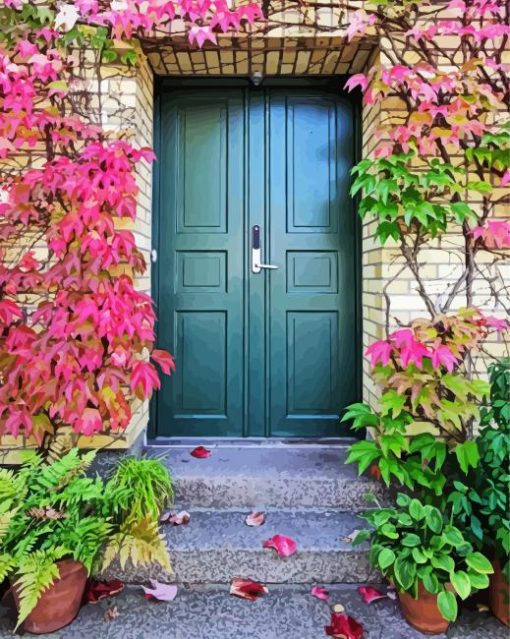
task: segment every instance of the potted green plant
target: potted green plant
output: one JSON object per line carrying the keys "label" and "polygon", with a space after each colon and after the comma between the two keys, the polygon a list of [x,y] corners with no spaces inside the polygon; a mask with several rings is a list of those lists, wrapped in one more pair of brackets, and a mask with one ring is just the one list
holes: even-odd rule
{"label": "potted green plant", "polygon": [[78,613],[88,575],[110,563],[115,556],[120,555],[121,563],[148,564],[156,562],[170,571],[168,552],[158,526],[159,511],[172,500],[171,482],[166,467],[157,459],[125,459],[117,467],[108,481],[86,475],[95,455],[94,451],[80,454],[76,448],[59,459],[48,463],[35,452],[28,453],[18,471],[0,469],[0,582],[9,577],[18,613],[16,629],[23,623],[24,629],[35,633],[52,632],[70,623]]}
{"label": "potted green plant", "polygon": [[463,527],[469,540],[492,559],[494,569],[489,590],[489,602],[494,615],[504,623],[509,625],[510,584],[510,517],[509,513],[510,477],[508,462],[510,458],[510,358],[505,358],[489,367],[490,377],[490,402],[482,409],[481,430],[477,441],[480,454],[480,460],[477,468],[469,473],[468,477],[454,481],[454,489],[448,498],[459,526]]}
{"label": "potted green plant", "polygon": [[373,528],[359,532],[355,544],[371,539],[370,561],[396,588],[403,613],[409,623],[420,631],[429,634],[437,634],[445,631],[458,615],[457,596],[464,600],[474,591],[489,587],[489,576],[493,571],[491,563],[482,553],[475,551],[459,529],[452,524],[448,513],[405,494],[398,493],[396,508],[377,508],[367,511],[364,516]]}

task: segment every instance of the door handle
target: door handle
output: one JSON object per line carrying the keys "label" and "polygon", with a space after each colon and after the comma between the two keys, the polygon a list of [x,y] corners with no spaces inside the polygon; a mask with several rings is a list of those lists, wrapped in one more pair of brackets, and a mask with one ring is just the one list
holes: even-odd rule
{"label": "door handle", "polygon": [[260,233],[260,228],[258,225],[254,225],[252,229],[252,272],[256,274],[260,273],[262,269],[267,269],[271,270],[278,269],[278,265],[269,264],[265,264],[261,263]]}

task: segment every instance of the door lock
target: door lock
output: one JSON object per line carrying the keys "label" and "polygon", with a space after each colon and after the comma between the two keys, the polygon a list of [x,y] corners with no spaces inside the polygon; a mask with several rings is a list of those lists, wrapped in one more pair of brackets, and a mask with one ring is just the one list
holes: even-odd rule
{"label": "door lock", "polygon": [[254,225],[252,229],[252,272],[256,274],[260,273],[264,269],[274,270],[279,268],[278,265],[269,264],[265,264],[261,263],[260,233],[260,228],[258,225]]}

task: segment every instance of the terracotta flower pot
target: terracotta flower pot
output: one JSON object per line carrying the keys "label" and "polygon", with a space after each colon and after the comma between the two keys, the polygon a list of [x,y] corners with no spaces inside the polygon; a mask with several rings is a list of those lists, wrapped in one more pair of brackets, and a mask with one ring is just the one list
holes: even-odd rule
{"label": "terracotta flower pot", "polygon": [[501,569],[499,562],[497,560],[493,562],[494,572],[490,577],[489,596],[489,604],[493,614],[503,623],[508,626],[510,625],[510,585],[507,581]]}
{"label": "terracotta flower pot", "polygon": [[[46,590],[42,594],[36,606],[23,623],[23,629],[34,634],[51,633],[69,624],[78,615],[87,579],[87,571],[82,563],[71,559],[65,559],[57,562],[61,576]],[[16,606],[19,610],[19,597],[15,585],[12,589]]]}
{"label": "terracotta flower pot", "polygon": [[433,635],[443,633],[448,629],[449,623],[442,616],[437,604],[437,595],[430,594],[424,587],[422,583],[419,583],[418,594],[418,599],[414,599],[411,594],[398,592],[398,595],[402,611],[408,623],[422,633]]}

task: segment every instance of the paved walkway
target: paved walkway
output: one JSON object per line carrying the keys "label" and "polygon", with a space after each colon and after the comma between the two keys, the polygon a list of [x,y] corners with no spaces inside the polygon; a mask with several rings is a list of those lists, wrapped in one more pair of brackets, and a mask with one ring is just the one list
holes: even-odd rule
{"label": "paved walkway", "polygon": [[[144,599],[141,589],[130,585],[121,595],[98,604],[85,606],[75,621],[68,627],[52,635],[43,635],[57,639],[313,639],[325,639],[324,626],[329,620],[329,609],[327,604],[311,596],[307,585],[299,586],[269,586],[269,595],[255,602],[245,601],[229,595],[226,586],[181,587],[177,598],[171,603],[154,602]],[[417,639],[426,637],[409,627],[401,616],[396,603],[389,600],[381,600],[368,605],[363,602],[353,586],[331,586],[331,603],[339,603],[365,627],[365,639]],[[485,613],[467,611],[445,637],[449,639],[508,639],[508,630],[494,618]],[[12,638],[12,612],[5,605],[0,607],[0,638]],[[111,621],[104,621],[105,611],[113,606],[117,607],[120,616]]]}

